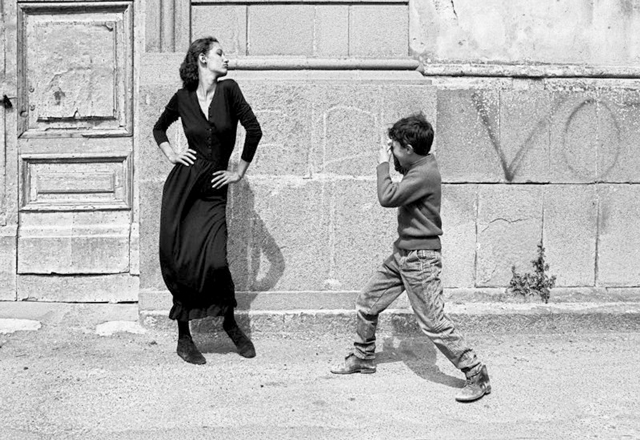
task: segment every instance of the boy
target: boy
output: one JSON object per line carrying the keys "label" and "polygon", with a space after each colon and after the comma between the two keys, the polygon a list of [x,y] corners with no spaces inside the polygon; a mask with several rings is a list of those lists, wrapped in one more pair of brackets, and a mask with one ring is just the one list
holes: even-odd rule
{"label": "boy", "polygon": [[[456,367],[464,372],[467,380],[465,386],[456,397],[457,401],[466,402],[474,401],[491,392],[491,388],[486,366],[480,363],[472,349],[467,346],[444,311],[440,273],[442,268],[440,235],[442,234],[440,213],[441,195],[441,179],[435,157],[430,152],[434,133],[431,125],[421,113],[397,121],[389,131],[388,149],[383,145],[378,153],[377,188],[379,202],[384,207],[398,207],[398,238],[395,242],[393,252],[373,276],[356,300],[357,327],[353,353],[346,357],[344,363],[330,370],[333,374],[375,373],[375,332],[379,316],[405,289],[421,329]],[[389,172],[389,160],[392,153],[396,169],[404,176],[399,183],[392,182]]]}

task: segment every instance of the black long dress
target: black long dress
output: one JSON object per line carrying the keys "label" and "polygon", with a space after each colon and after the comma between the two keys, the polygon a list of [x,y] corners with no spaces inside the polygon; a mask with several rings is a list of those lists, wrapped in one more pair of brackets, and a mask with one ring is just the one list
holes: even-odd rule
{"label": "black long dress", "polygon": [[209,108],[208,119],[202,112],[195,90],[180,89],[172,97],[154,127],[153,134],[158,145],[168,140],[166,133],[168,127],[180,117],[189,147],[197,152],[195,163],[190,166],[176,164],[168,176],[163,188],[161,212],[159,250],[162,276],[173,297],[173,306],[168,317],[183,321],[211,316],[219,316],[236,306],[235,289],[227,261],[227,236],[226,209],[228,186],[214,190],[211,185],[212,175],[215,171],[226,170],[235,144],[238,121],[246,128],[246,137],[241,158],[249,163],[253,158],[262,134],[259,123],[235,81],[228,79],[218,82]]}

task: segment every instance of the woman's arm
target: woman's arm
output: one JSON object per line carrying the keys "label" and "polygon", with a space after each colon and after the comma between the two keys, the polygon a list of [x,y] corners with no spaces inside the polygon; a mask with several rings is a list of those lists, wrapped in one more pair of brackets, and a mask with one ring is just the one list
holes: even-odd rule
{"label": "woman's arm", "polygon": [[252,161],[262,136],[262,132],[261,127],[250,106],[246,101],[237,83],[233,80],[232,87],[232,107],[238,119],[245,129],[246,133],[244,145],[241,157],[243,160],[250,163]]}
{"label": "woman's arm", "polygon": [[254,157],[259,142],[262,136],[261,127],[251,108],[245,99],[236,82],[232,80],[228,80],[231,84],[231,88],[232,109],[240,122],[246,130],[245,141],[240,161],[235,171],[220,170],[213,173],[212,186],[215,190],[227,184],[237,183],[243,178],[250,164]]}
{"label": "woman's arm", "polygon": [[153,136],[159,147],[163,143],[168,142],[168,138],[166,133],[171,124],[172,124],[179,118],[178,99],[177,93],[172,97],[155,124],[153,128]]}
{"label": "woman's arm", "polygon": [[153,135],[157,144],[169,161],[173,164],[179,163],[186,166],[193,165],[196,153],[194,150],[188,149],[184,152],[177,154],[170,144],[166,133],[170,125],[174,123],[179,118],[178,101],[177,92],[171,99],[160,116],[153,128]]}
{"label": "woman's arm", "polygon": [[186,166],[189,166],[193,164],[196,158],[196,151],[189,149],[181,153],[176,153],[172,147],[169,142],[162,142],[159,147],[170,162],[173,164],[179,163]]}
{"label": "woman's arm", "polygon": [[217,189],[225,185],[236,183],[241,180],[244,176],[250,164],[251,163],[244,160],[245,159],[241,159],[235,171],[220,170],[213,173],[213,178],[211,181],[213,189]]}

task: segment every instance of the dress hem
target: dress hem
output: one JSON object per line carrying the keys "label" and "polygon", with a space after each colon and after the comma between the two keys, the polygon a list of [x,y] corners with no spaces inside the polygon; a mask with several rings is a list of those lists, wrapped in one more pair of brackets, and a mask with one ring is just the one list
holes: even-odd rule
{"label": "dress hem", "polygon": [[173,320],[184,321],[188,321],[196,319],[202,319],[208,317],[213,317],[224,316],[229,310],[234,308],[233,305],[223,305],[215,304],[207,307],[197,308],[188,308],[179,304],[174,304],[169,313],[169,318]]}

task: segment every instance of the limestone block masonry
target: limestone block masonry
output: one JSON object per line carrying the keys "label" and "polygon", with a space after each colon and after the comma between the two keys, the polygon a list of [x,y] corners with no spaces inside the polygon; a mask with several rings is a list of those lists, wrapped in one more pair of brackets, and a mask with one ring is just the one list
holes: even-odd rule
{"label": "limestone block masonry", "polygon": [[[301,77],[283,77],[282,72],[268,74],[236,71],[228,74],[237,81],[261,123],[264,136],[255,158],[244,180],[231,188],[228,210],[230,264],[243,306],[254,309],[251,302],[260,296],[267,307],[308,308],[310,295],[318,298],[313,302],[324,308],[336,308],[335,292],[348,299],[364,284],[371,272],[390,251],[396,228],[395,211],[381,208],[377,200],[375,174],[377,151],[386,138],[386,129],[399,117],[422,110],[435,124],[436,90],[417,72],[377,72],[364,75],[360,72],[314,72]],[[171,302],[159,272],[157,253],[159,210],[158,202],[168,167],[150,156],[162,155],[149,135],[142,147],[141,204],[141,302],[143,308],[167,308]],[[141,118],[149,129],[175,88],[173,83],[141,89],[142,99]],[[244,140],[240,133],[233,159],[238,160]],[[288,298],[286,304],[268,303],[282,293]],[[174,134],[175,146],[185,145],[178,128]]]}
{"label": "limestone block masonry", "polygon": [[[241,308],[257,312],[267,310],[349,309],[358,291],[389,250],[395,235],[395,211],[380,208],[375,193],[375,149],[384,139],[384,128],[400,116],[422,109],[434,123],[436,131],[435,153],[443,175],[444,285],[452,301],[502,300],[514,265],[518,271],[531,271],[538,243],[544,244],[551,275],[558,276],[552,302],[617,295],[626,288],[626,300],[637,298],[640,281],[637,263],[638,176],[620,169],[637,159],[633,133],[639,134],[635,120],[638,97],[635,81],[581,80],[579,89],[574,80],[484,80],[481,87],[474,79],[437,77],[417,78],[412,73],[382,72],[364,81],[359,73],[340,73],[338,81],[329,71],[299,78],[273,71],[270,75],[239,71],[229,74],[237,80],[262,123],[266,135],[244,183],[232,188],[229,210],[231,264],[238,288]],[[168,168],[154,160],[144,161],[156,166],[142,182],[142,249],[155,249],[142,261],[141,288],[142,310],[167,310],[170,298],[164,290],[155,259],[158,211],[156,198]],[[173,89],[154,87],[143,91],[143,117],[149,124]],[[150,139],[144,149],[156,148]],[[408,306],[401,299],[396,307]],[[234,158],[238,157],[241,135]]]}

